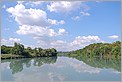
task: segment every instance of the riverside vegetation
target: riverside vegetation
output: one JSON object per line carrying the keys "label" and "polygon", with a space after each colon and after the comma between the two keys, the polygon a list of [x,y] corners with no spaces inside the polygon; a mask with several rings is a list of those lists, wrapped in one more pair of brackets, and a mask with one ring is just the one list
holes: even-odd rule
{"label": "riverside vegetation", "polygon": [[114,58],[119,58],[120,60],[121,56],[121,42],[119,41],[117,41],[110,44],[111,43],[97,43],[91,44],[87,46],[82,49],[81,49],[74,51],[68,52],[64,52],[68,55],[66,56],[73,57],[78,57],[76,58],[80,57],[78,58],[85,57],[90,57],[88,58],[93,57],[99,57]]}
{"label": "riverside vegetation", "polygon": [[[117,41],[110,44],[106,43],[97,43],[91,44],[82,49],[76,50],[77,51],[65,52],[58,52],[58,53],[56,56],[57,51],[53,48],[54,49],[46,49],[38,48],[32,49],[29,47],[22,50],[17,47],[22,46],[23,45],[15,43],[15,46],[13,47],[8,47],[3,45],[1,50],[2,54],[2,59],[6,59],[5,58],[4,56],[10,56],[6,58],[13,57],[14,59],[14,56],[17,57],[37,57],[35,58],[22,59],[2,60],[1,63],[8,62],[10,62],[9,66],[12,70],[12,74],[14,74],[22,71],[24,67],[23,68],[24,64],[28,69],[32,65],[40,67],[45,64],[52,64],[56,63],[57,59],[57,56],[61,56],[65,56],[69,58],[74,58],[80,61],[82,61],[88,65],[92,66],[90,67],[101,68],[112,68],[118,71],[119,72],[121,72],[121,42],[119,41]],[[17,55],[10,55],[9,54],[10,53],[15,54],[19,54]],[[22,52],[21,53],[17,51],[24,51]],[[30,60],[33,60],[33,64],[31,64],[32,61]],[[8,54],[9,55],[6,55],[4,54]],[[46,57],[48,56],[50,56],[50,57]],[[51,57],[52,55],[54,57]],[[45,57],[43,57],[44,55]]]}
{"label": "riverside vegetation", "polygon": [[56,52],[58,51],[57,50],[53,48],[49,49],[36,48],[32,49],[31,47],[24,48],[24,45],[18,43],[14,43],[14,47],[7,46],[3,45],[1,47],[1,59],[19,58],[23,58],[36,57],[48,57],[57,56],[57,53],[58,53],[58,56],[63,56],[64,53],[65,53],[65,56],[71,57],[79,59],[82,59],[84,57],[101,57],[112,58],[116,58],[121,59],[121,42],[119,41],[117,41],[110,44],[111,43],[97,43],[91,44],[87,46],[82,49],[77,50],[75,51],[67,52]]}
{"label": "riverside vegetation", "polygon": [[110,44],[111,43],[97,43],[91,44],[87,46],[82,49],[76,50],[77,51],[65,52],[60,52],[59,51],[58,56],[65,56],[77,59],[77,60],[82,61],[89,65],[93,67],[100,68],[113,68],[118,71],[120,72],[121,70],[121,42],[119,41],[117,41]]}
{"label": "riverside vegetation", "polygon": [[1,52],[2,56],[1,54],[1,59],[5,59],[20,58],[26,58],[41,57],[48,57],[57,56],[57,50],[53,48],[49,49],[36,48],[32,49],[31,47],[24,48],[24,45],[23,45],[19,43],[14,43],[14,46],[13,47],[2,45],[1,48]]}

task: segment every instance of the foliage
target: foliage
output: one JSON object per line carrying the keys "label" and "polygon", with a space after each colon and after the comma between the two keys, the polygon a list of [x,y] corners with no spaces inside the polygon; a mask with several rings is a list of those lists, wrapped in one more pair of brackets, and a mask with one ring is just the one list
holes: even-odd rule
{"label": "foliage", "polygon": [[12,47],[7,46],[3,45],[1,47],[1,53],[3,54],[7,54],[11,53],[11,51]]}
{"label": "foliage", "polygon": [[108,43],[97,43],[91,44],[82,49],[80,49],[75,51],[69,52],[68,56],[74,57],[77,56],[87,56],[92,57],[90,56],[95,57],[99,57],[97,56],[102,57],[113,57],[120,58],[121,54],[121,42],[119,41],[117,41],[110,44]]}
{"label": "foliage", "polygon": [[[24,45],[23,45],[19,43],[14,43],[14,46],[13,47],[2,45],[1,48],[1,55],[2,53],[1,57],[2,59],[6,59],[9,58],[7,59],[12,58],[18,58],[18,56],[21,57],[21,56],[24,57],[28,58],[29,57],[48,57],[46,56],[50,57],[53,56],[57,56],[57,50],[53,48],[49,49],[36,48],[32,49],[31,47],[24,48]],[[7,54],[9,55],[4,55]],[[17,56],[15,56],[16,54]]]}

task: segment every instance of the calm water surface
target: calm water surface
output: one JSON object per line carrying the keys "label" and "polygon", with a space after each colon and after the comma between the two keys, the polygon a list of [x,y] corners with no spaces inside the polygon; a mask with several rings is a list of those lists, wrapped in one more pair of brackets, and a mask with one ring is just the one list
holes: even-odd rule
{"label": "calm water surface", "polygon": [[92,81],[90,80],[94,81],[98,80],[99,81],[120,81],[121,77],[120,70],[121,69],[120,67],[121,63],[119,61],[109,60],[100,59],[96,60],[87,59],[81,60],[80,61],[74,58],[64,57],[46,57],[44,58],[36,58],[20,59],[4,60],[0,61],[2,62],[0,66],[1,68],[1,80],[4,81],[28,81],[26,82],[33,81],[33,82],[40,81]]}

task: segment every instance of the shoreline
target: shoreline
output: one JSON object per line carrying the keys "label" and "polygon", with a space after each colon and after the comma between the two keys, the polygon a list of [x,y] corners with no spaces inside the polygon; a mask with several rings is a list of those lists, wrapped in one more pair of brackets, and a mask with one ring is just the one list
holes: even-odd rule
{"label": "shoreline", "polygon": [[[31,57],[27,57],[19,55],[15,55],[5,54],[1,54],[0,58],[1,56],[1,60],[12,59],[16,59],[29,58],[35,58],[48,57],[58,57],[56,56],[41,56]],[[7,56],[8,56],[8,57],[7,58]]]}

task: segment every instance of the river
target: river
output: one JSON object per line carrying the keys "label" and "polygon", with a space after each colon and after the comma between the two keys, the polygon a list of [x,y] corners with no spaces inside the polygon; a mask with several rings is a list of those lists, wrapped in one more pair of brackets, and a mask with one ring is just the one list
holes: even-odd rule
{"label": "river", "polygon": [[2,60],[1,63],[0,68],[1,66],[1,80],[4,81],[17,81],[15,82],[23,81],[27,81],[27,82],[31,81],[35,82],[46,81],[120,81],[121,79],[121,73],[120,71],[121,67],[121,62],[116,60],[117,61],[111,60],[103,60],[105,59],[99,60],[90,61],[89,59],[79,60],[75,59],[77,58],[61,57],[44,57],[42,58],[30,58],[18,59],[14,59]]}

